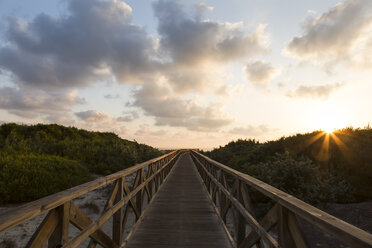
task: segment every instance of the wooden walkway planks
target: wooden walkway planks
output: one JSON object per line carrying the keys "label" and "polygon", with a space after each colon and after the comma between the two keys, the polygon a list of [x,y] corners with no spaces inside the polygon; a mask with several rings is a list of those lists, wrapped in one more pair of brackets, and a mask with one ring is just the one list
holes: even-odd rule
{"label": "wooden walkway planks", "polygon": [[232,247],[223,228],[207,196],[192,160],[189,154],[185,154],[180,157],[175,166],[168,179],[164,184],[138,228],[129,242],[127,247],[133,248],[144,247],[212,247],[216,248],[223,247]]}

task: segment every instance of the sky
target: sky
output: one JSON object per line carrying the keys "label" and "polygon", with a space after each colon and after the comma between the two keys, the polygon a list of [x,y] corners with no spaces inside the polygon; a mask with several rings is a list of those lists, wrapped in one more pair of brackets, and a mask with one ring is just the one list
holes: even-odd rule
{"label": "sky", "polygon": [[255,139],[263,142],[294,134],[319,130],[331,130],[348,126],[365,127],[372,121],[372,0],[323,1],[285,0],[228,1],[108,0],[0,0],[0,123],[14,122],[27,124],[54,123],[92,130],[116,132],[120,137],[161,148],[195,148],[210,149],[237,139]]}

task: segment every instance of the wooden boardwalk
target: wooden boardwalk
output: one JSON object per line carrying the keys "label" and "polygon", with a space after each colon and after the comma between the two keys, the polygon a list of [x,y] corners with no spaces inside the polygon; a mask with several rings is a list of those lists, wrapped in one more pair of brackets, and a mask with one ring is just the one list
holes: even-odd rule
{"label": "wooden boardwalk", "polygon": [[[103,247],[108,248],[133,247],[137,248],[144,247],[211,247],[215,248],[224,247],[296,247],[307,248],[318,245],[318,240],[307,240],[298,217],[336,239],[338,243],[329,243],[348,245],[348,247],[372,248],[372,234],[353,226],[255,178],[235,170],[193,150],[184,149],[175,151],[95,180],[20,206],[0,214],[0,234],[4,235],[9,230],[43,214],[45,217],[35,230],[26,247],[56,247],[69,248],[80,247],[85,240],[90,239],[90,247],[96,247],[96,243]],[[111,192],[107,197],[104,212],[97,218],[92,219],[72,200],[110,183]],[[253,210],[258,208],[250,198],[249,189],[259,192],[275,203],[260,220],[256,219]],[[136,224],[128,226],[132,229],[124,241],[123,237],[129,214],[136,217]],[[234,231],[229,235],[224,231],[228,229],[223,221],[226,215],[237,217],[231,222]],[[112,218],[112,235],[101,228]],[[133,185],[128,185],[126,180],[128,176],[136,178]],[[82,231],[77,234],[72,232],[71,224]],[[246,229],[250,225],[250,232]]]}
{"label": "wooden boardwalk", "polygon": [[216,248],[223,247],[232,247],[229,241],[226,233],[208,197],[198,173],[189,154],[185,154],[180,157],[166,182],[165,182],[141,223],[130,240],[127,247],[133,248],[144,247],[212,247]]}

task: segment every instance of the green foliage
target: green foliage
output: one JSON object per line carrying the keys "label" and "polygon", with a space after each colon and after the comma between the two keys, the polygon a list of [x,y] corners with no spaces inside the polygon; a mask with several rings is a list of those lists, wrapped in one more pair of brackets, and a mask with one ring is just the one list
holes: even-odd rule
{"label": "green foliage", "polygon": [[372,199],[372,132],[371,128],[361,129],[346,128],[327,135],[321,131],[285,137],[278,140],[261,143],[254,140],[239,140],[231,142],[225,146],[204,153],[208,156],[235,169],[256,177],[297,197],[310,203],[323,202],[357,202]]}
{"label": "green foliage", "polygon": [[42,155],[30,153],[24,153],[18,152],[8,149],[8,150],[0,152],[0,203],[11,202],[19,202],[28,201],[51,194],[87,181],[90,179],[89,173],[87,169],[75,161],[62,158],[57,156],[47,155]]}
{"label": "green foliage", "polygon": [[[84,182],[88,179],[86,175],[95,174],[109,174],[161,155],[160,151],[149,146],[122,139],[113,133],[92,132],[71,127],[66,127],[54,124],[46,125],[41,124],[30,126],[11,123],[0,125],[0,173],[0,195],[3,202],[15,202],[32,200],[70,187]],[[54,182],[48,181],[54,177]]]}
{"label": "green foliage", "polygon": [[255,171],[252,174],[261,180],[296,197],[312,204],[345,200],[344,197],[348,195],[351,191],[350,185],[344,179],[333,177],[327,178],[324,174],[320,172],[319,167],[315,165],[313,161],[308,158],[303,156],[299,157],[290,156],[288,152],[281,154],[277,154],[268,162],[258,164]]}
{"label": "green foliage", "polygon": [[92,132],[71,127],[66,127],[54,124],[48,125],[44,125],[40,124],[31,126],[12,124],[4,124],[0,126],[0,150],[10,147],[18,151],[52,155],[58,156],[77,161],[88,168],[90,172],[100,174],[109,174],[155,157],[161,155],[160,151],[149,146],[122,139],[113,133]]}

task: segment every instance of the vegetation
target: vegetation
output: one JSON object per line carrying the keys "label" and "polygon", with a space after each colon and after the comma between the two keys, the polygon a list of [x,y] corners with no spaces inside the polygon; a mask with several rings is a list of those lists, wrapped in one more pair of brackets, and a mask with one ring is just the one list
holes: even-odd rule
{"label": "vegetation", "polygon": [[261,143],[255,140],[239,140],[231,142],[225,146],[204,153],[208,156],[235,169],[251,175],[299,198],[310,203],[339,202],[358,202],[372,199],[372,129],[368,127],[364,129],[347,128],[338,130],[331,134],[319,131],[282,138],[278,140]]}
{"label": "vegetation", "polygon": [[32,126],[12,124],[2,124],[0,128],[0,203],[21,202],[33,200],[74,186],[90,180],[92,174],[109,174],[161,155],[160,151],[149,146],[122,139],[113,133],[92,132],[71,127],[66,127],[54,124],[50,125],[44,125],[40,124]]}

